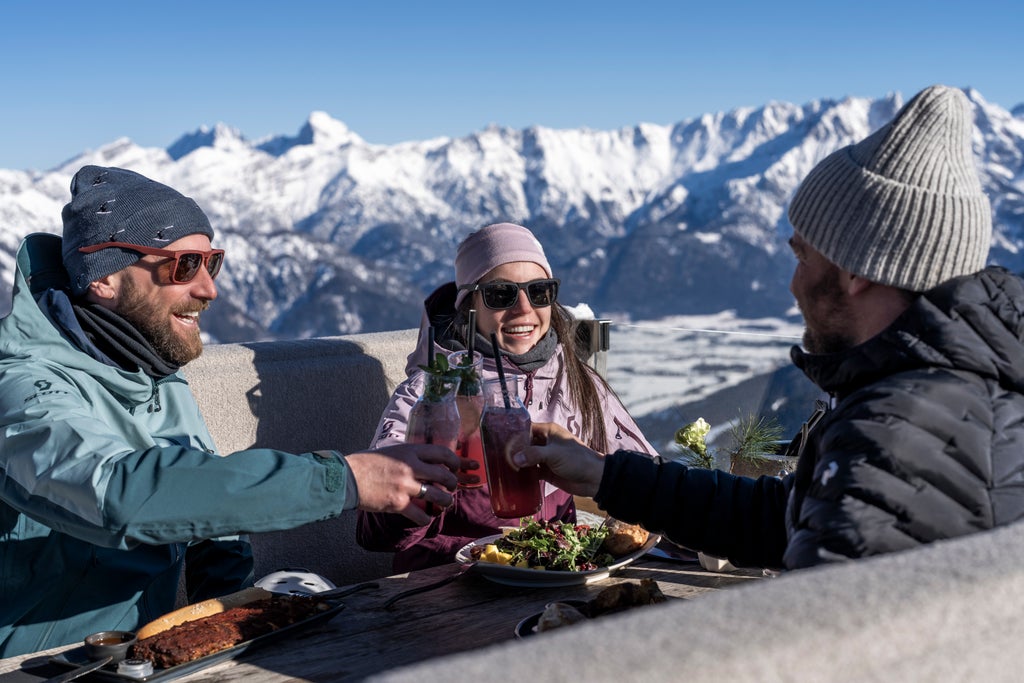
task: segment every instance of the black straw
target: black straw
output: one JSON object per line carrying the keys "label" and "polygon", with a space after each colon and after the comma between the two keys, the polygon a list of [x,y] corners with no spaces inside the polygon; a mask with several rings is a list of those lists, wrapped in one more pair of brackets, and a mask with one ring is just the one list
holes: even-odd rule
{"label": "black straw", "polygon": [[501,351],[498,344],[496,333],[491,332],[491,342],[493,349],[496,362],[498,375],[502,392],[503,399],[506,410],[511,410],[511,405],[510,398],[505,378],[503,367],[503,363]]}
{"label": "black straw", "polygon": [[435,329],[433,326],[429,326],[428,331],[428,367],[435,370]]}
{"label": "black straw", "polygon": [[472,364],[474,359],[476,328],[476,309],[470,309],[468,313],[467,334],[467,348],[469,360],[469,364]]}

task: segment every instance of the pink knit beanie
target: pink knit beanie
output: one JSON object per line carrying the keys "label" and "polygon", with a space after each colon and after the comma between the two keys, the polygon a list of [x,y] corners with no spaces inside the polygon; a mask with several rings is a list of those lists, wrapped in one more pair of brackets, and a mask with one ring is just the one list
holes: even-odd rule
{"label": "pink knit beanie", "polygon": [[[456,285],[460,287],[465,284],[474,284],[494,268],[504,264],[516,262],[532,262],[542,266],[548,277],[552,277],[552,270],[541,245],[531,231],[524,227],[509,223],[500,223],[484,227],[470,234],[458,247],[455,261]],[[456,309],[469,292],[461,289],[456,296]]]}

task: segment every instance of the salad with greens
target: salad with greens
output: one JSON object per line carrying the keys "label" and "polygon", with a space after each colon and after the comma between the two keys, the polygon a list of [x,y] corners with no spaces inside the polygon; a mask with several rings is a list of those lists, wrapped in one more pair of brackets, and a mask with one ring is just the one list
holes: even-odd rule
{"label": "salad with greens", "polygon": [[499,563],[517,567],[565,571],[585,571],[597,569],[614,563],[616,557],[600,549],[610,530],[603,526],[595,527],[584,524],[540,521],[524,517],[520,527],[506,532],[502,537],[485,547],[476,549],[481,551],[474,559]]}

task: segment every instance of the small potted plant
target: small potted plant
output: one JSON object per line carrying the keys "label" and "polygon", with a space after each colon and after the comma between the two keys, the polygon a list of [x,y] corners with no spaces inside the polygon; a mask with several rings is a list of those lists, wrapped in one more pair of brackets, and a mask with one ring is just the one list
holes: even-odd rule
{"label": "small potted plant", "polygon": [[729,451],[731,473],[743,476],[758,477],[763,475],[780,476],[792,470],[794,465],[778,454],[783,433],[781,427],[776,419],[752,415],[739,419],[730,426],[733,446]]}

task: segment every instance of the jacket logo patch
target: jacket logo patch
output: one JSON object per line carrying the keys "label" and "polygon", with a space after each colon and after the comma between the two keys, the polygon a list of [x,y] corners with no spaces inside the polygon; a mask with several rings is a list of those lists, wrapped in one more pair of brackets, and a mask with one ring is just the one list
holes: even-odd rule
{"label": "jacket logo patch", "polygon": [[828,465],[827,469],[822,473],[821,478],[821,485],[826,486],[829,481],[837,474],[838,470],[838,465],[835,461],[831,461]]}
{"label": "jacket logo patch", "polygon": [[29,402],[31,401],[47,395],[66,395],[70,393],[61,389],[55,390],[51,390],[52,384],[50,381],[41,379],[34,382],[33,384],[38,390],[37,392],[28,396],[24,400],[24,402]]}
{"label": "jacket logo patch", "polygon": [[577,420],[576,415],[570,415],[566,422],[566,426],[567,430],[575,436],[580,437],[582,430],[581,424]]}

